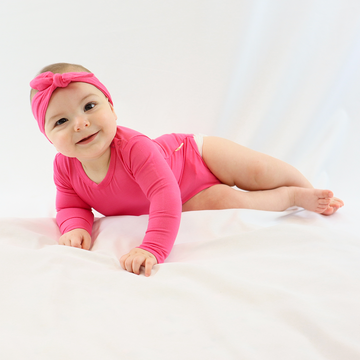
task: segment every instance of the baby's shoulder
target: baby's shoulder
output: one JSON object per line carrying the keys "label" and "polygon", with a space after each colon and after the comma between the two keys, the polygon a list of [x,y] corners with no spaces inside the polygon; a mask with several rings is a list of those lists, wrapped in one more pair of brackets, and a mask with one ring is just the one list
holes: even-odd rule
{"label": "baby's shoulder", "polygon": [[143,135],[143,134],[135,130],[122,126],[117,126],[117,131],[115,137],[115,138],[122,139],[129,139],[135,136],[139,135]]}
{"label": "baby's shoulder", "polygon": [[116,135],[115,135],[113,143],[114,143],[116,148],[120,148],[119,147],[123,149],[129,145],[132,145],[136,143],[150,140],[147,136],[135,130],[126,127],[120,126],[118,126],[117,129]]}
{"label": "baby's shoulder", "polygon": [[70,158],[60,153],[58,153],[55,155],[54,162],[54,170],[55,174],[58,173],[65,173],[70,172],[73,166],[74,158]]}

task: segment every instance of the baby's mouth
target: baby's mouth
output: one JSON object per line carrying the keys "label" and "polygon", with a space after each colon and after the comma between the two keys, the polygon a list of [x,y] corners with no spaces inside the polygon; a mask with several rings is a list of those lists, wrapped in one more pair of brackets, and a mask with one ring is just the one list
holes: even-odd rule
{"label": "baby's mouth", "polygon": [[91,142],[95,137],[98,133],[99,132],[97,132],[93,134],[89,136],[88,136],[77,142],[77,144],[85,144]]}

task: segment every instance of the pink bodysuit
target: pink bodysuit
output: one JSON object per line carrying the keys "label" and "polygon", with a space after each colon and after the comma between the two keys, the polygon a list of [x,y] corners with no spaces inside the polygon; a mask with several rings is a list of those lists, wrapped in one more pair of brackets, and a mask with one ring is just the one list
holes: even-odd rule
{"label": "pink bodysuit", "polygon": [[106,177],[99,185],[89,179],[84,171],[80,162],[75,158],[68,158],[58,152],[54,162],[54,178],[57,189],[56,205],[57,211],[57,221],[62,233],[78,228],[86,229],[91,235],[93,220],[92,207],[105,216],[126,215],[136,215],[149,214],[149,221],[147,230],[142,243],[139,247],[152,253],[157,259],[158,263],[162,263],[171,251],[179,227],[182,208],[182,204],[202,190],[220,182],[210,171],[202,159],[192,134],[168,134],[152,140],[138,132],[124,127],[119,126],[111,147],[111,155],[109,168]]}

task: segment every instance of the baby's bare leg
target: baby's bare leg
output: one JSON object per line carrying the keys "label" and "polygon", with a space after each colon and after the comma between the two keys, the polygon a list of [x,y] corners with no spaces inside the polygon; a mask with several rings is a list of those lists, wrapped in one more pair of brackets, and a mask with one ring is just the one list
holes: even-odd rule
{"label": "baby's bare leg", "polygon": [[275,189],[260,191],[249,191],[249,192],[237,190],[224,184],[219,184],[206,189],[196,195],[183,205],[183,211],[204,210],[214,210],[236,208],[270,211],[283,211],[292,206],[299,206],[311,211],[322,213],[327,209],[333,195],[331,191],[297,187],[280,187]]}
{"label": "baby's bare leg", "polygon": [[283,186],[295,186],[308,188],[312,188],[311,183],[294,167],[280,160],[259,152],[250,149],[228,140],[222,138],[209,136],[204,138],[203,151],[203,158],[205,162],[214,175],[223,183],[232,186],[236,185],[238,188],[249,191],[274,189]]}
{"label": "baby's bare leg", "polygon": [[[204,137],[203,159],[211,171],[224,185],[216,185],[199,193],[183,205],[183,211],[193,210],[239,208],[275,211],[282,211],[292,206],[301,206],[308,210],[330,215],[343,205],[342,201],[333,197],[331,191],[314,189],[309,181],[294,167],[280,160],[244,147],[228,140],[216,137]],[[235,186],[248,192],[237,191],[228,186]]]}

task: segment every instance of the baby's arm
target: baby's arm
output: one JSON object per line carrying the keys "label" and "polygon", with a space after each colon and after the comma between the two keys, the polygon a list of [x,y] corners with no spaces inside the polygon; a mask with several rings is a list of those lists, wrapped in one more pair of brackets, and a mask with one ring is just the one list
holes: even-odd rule
{"label": "baby's arm", "polygon": [[139,274],[140,265],[145,266],[145,275],[150,275],[151,269],[155,264],[162,263],[169,254],[171,250],[178,231],[181,217],[182,205],[180,189],[175,177],[169,165],[165,160],[163,155],[150,139],[142,136],[140,137],[134,137],[123,151],[123,158],[129,169],[129,171],[147,198],[150,202],[148,227],[144,239],[140,245],[121,257],[120,262],[122,266],[125,270]]}
{"label": "baby's arm", "polygon": [[59,245],[63,245],[75,247],[87,250],[89,250],[91,245],[91,237],[87,230],[81,229],[75,229],[70,231],[63,234],[59,239]]}
{"label": "baby's arm", "polygon": [[60,230],[63,235],[59,238],[59,244],[69,246],[76,247],[89,250],[91,245],[91,234],[94,217],[90,206],[83,201],[77,194],[73,188],[70,178],[70,167],[66,158],[59,154],[55,157],[54,164],[54,179],[57,191],[56,194],[56,207],[57,211],[56,220]]}

